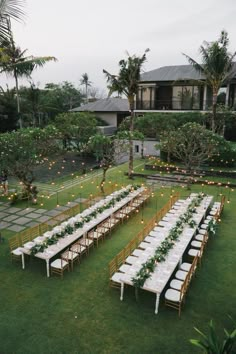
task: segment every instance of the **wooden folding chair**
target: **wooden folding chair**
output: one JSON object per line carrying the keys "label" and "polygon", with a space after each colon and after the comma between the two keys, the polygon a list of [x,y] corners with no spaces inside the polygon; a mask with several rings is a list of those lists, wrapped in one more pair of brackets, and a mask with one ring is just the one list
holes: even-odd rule
{"label": "wooden folding chair", "polygon": [[97,231],[100,233],[102,233],[104,239],[105,237],[110,231],[109,222],[105,220],[106,221],[104,221],[97,226]]}
{"label": "wooden folding chair", "polygon": [[204,238],[202,242],[201,247],[200,249],[194,249],[190,248],[188,252],[188,255],[191,257],[195,258],[197,256],[198,258],[198,262],[201,267],[201,261],[204,250],[206,243],[206,235],[204,235]]}
{"label": "wooden folding chair", "polygon": [[123,249],[123,256],[125,260],[131,253],[131,250],[130,243]]}
{"label": "wooden folding chair", "polygon": [[97,248],[98,246],[99,240],[104,240],[104,233],[101,229],[100,227],[100,229],[96,228],[95,228],[91,230],[87,233],[87,238],[93,241],[93,243],[96,243]]}
{"label": "wooden folding chair", "polygon": [[118,253],[116,257],[117,267],[118,269],[123,263],[124,265],[125,259],[124,254],[124,250],[122,250],[122,251]]}
{"label": "wooden folding chair", "polygon": [[94,239],[90,238],[88,238],[88,234],[87,233],[83,236],[84,237],[78,240],[78,241],[82,246],[86,247],[87,253],[88,255],[89,253],[89,251],[92,246],[94,249]]}
{"label": "wooden folding chair", "polygon": [[117,226],[118,224],[119,226],[120,220],[121,219],[116,218],[114,214],[112,214],[110,218],[110,224],[111,230]]}
{"label": "wooden folding chair", "polygon": [[24,244],[31,241],[32,240],[31,237],[31,232],[30,234],[29,230],[24,231],[22,234],[21,232],[20,238],[20,242],[21,246],[24,246]]}
{"label": "wooden folding chair", "polygon": [[197,254],[194,258],[189,271],[189,276],[190,280],[192,279],[196,272],[197,267],[198,263],[198,256]]}
{"label": "wooden folding chair", "polygon": [[123,212],[122,211],[122,210],[120,210],[114,213],[114,217],[119,220],[119,223],[121,221],[122,225],[124,220],[126,216],[127,215]]}
{"label": "wooden folding chair", "polygon": [[136,237],[136,247],[139,247],[140,243],[142,242],[145,237],[143,233],[141,231]]}
{"label": "wooden folding chair", "polygon": [[37,225],[29,229],[30,237],[31,241],[32,240],[38,236],[40,235],[39,225]]}
{"label": "wooden folding chair", "polygon": [[137,243],[136,239],[134,239],[130,241],[129,244],[131,252],[129,253],[132,253],[137,247]]}
{"label": "wooden folding chair", "polygon": [[81,262],[82,258],[82,255],[85,254],[87,255],[87,249],[84,245],[83,247],[77,240],[77,242],[73,244],[70,248],[71,251],[77,253],[79,256],[79,260],[77,261]]}
{"label": "wooden folding chair", "polygon": [[80,205],[76,205],[72,208],[73,212],[73,216],[75,216],[79,214],[80,214],[80,208],[81,210]]}
{"label": "wooden folding chair", "polygon": [[22,252],[20,245],[20,243],[18,235],[15,235],[9,239],[9,244],[11,256],[11,260],[13,263],[13,260],[19,261],[21,260]]}
{"label": "wooden folding chair", "polygon": [[73,265],[76,260],[78,260],[79,263],[79,254],[68,248],[69,249],[67,249],[62,253],[61,258],[67,262],[69,262],[69,265],[72,271],[73,271]]}
{"label": "wooden folding chair", "polygon": [[117,274],[117,270],[118,272],[116,257],[109,263],[109,286],[115,288],[120,288],[120,283],[117,278],[116,280],[115,274]]}
{"label": "wooden folding chair", "polygon": [[184,302],[185,297],[189,282],[189,280],[187,276],[185,280],[183,283],[182,283],[180,291],[170,288],[166,291],[165,296],[165,305],[175,309],[178,310],[178,314],[180,318],[181,313],[182,305]]}
{"label": "wooden folding chair", "polygon": [[67,259],[65,255],[63,259],[61,254],[61,256],[60,258],[55,260],[50,264],[51,274],[53,274],[53,273],[61,276],[62,279],[63,277],[64,271],[67,270],[69,271],[69,262],[68,257]]}

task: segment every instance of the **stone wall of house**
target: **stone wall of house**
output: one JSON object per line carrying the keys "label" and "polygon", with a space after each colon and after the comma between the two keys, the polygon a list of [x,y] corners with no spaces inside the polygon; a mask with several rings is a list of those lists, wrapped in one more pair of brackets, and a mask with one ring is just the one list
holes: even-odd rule
{"label": "stone wall of house", "polygon": [[117,127],[117,113],[109,112],[96,112],[96,116],[99,117],[105,121],[111,126],[113,126]]}
{"label": "stone wall of house", "polygon": [[[156,150],[155,146],[158,142],[157,140],[149,139],[148,139],[144,141],[143,142],[139,140],[135,140],[133,141],[134,153],[134,157],[137,158],[141,158],[143,154],[143,156],[160,156],[160,150]],[[120,163],[127,162],[129,158],[129,153],[127,150],[127,154],[123,154],[122,156],[118,158],[116,162],[119,164]],[[142,151],[143,148],[143,153]]]}

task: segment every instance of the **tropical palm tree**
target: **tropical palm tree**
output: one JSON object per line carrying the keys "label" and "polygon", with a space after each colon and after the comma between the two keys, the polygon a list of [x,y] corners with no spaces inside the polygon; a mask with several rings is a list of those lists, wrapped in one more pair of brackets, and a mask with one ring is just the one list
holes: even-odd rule
{"label": "tropical palm tree", "polygon": [[19,116],[19,120],[20,128],[22,128],[22,121],[20,115],[19,85],[18,81],[19,77],[25,77],[30,78],[33,70],[39,67],[43,67],[47,61],[56,61],[56,58],[51,56],[38,57],[30,56],[26,56],[27,49],[22,51],[21,48],[16,46],[11,28],[10,20],[7,20],[8,24],[9,39],[4,38],[0,43],[1,50],[0,53],[0,71],[13,76],[15,80],[16,89],[17,111]]}
{"label": "tropical palm tree", "polygon": [[89,79],[88,75],[89,74],[85,73],[83,75],[82,73],[82,78],[80,80],[80,85],[84,85],[85,87],[85,93],[86,99],[86,103],[88,103],[88,87],[92,85],[90,84],[93,82],[89,81]]}
{"label": "tropical palm tree", "polygon": [[127,60],[123,59],[118,62],[120,67],[118,75],[113,75],[105,70],[103,70],[106,76],[108,84],[109,94],[110,95],[115,92],[116,92],[120,95],[124,94],[127,98],[129,103],[130,115],[130,127],[129,131],[130,135],[129,142],[129,165],[128,174],[129,178],[132,178],[133,166],[133,142],[134,120],[134,112],[135,96],[138,91],[138,83],[139,83],[142,66],[146,60],[146,54],[150,49],[146,49],[143,55],[139,57],[135,55],[131,56],[128,54]]}
{"label": "tropical palm tree", "polygon": [[11,18],[15,20],[20,21],[24,18],[24,12],[22,9],[24,5],[24,0],[0,0],[0,38],[8,38],[9,33],[8,30],[8,20]]}
{"label": "tropical palm tree", "polygon": [[218,40],[213,42],[205,42],[201,45],[200,49],[200,53],[202,56],[202,64],[200,64],[192,58],[185,54],[184,54],[187,59],[192,66],[199,72],[204,74],[205,78],[205,82],[207,86],[211,88],[213,97],[212,106],[212,124],[211,128],[214,133],[215,131],[216,114],[217,104],[217,98],[219,90],[222,86],[228,80],[230,76],[234,58],[236,54],[236,52],[232,53],[234,54],[229,53],[228,48],[229,41],[228,37],[228,33],[223,29]]}

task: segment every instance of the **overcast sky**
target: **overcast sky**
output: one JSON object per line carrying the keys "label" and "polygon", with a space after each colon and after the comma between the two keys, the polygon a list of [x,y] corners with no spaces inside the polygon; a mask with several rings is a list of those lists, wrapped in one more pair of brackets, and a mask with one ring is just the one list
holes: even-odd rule
{"label": "overcast sky", "polygon": [[[13,31],[16,43],[23,49],[28,49],[28,53],[37,56],[55,56],[59,62],[46,64],[44,68],[39,69],[32,75],[35,83],[39,83],[42,88],[46,82],[59,83],[63,81],[73,82],[78,88],[81,75],[86,72],[95,86],[105,90],[106,82],[102,69],[104,68],[114,74],[118,72],[118,61],[126,56],[126,50],[131,54],[142,55],[146,48],[150,48],[144,68],[145,72],[166,65],[187,64],[183,52],[199,60],[199,48],[204,40],[211,41],[217,39],[222,29],[226,29],[229,33],[231,53],[236,49],[236,0],[206,0],[202,1],[186,0],[89,0],[26,0],[25,12],[27,16],[24,24],[13,23]],[[1,74],[1,84],[6,82],[5,75]],[[20,80],[20,84],[27,82]]]}

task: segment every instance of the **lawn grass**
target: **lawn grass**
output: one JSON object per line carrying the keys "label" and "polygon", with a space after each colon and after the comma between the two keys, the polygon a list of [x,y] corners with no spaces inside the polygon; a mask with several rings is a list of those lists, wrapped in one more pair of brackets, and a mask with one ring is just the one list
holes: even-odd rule
{"label": "lawn grass", "polygon": [[[0,353],[128,353],[187,354],[200,352],[189,343],[189,339],[198,337],[193,326],[206,330],[209,319],[215,319],[219,333],[223,333],[223,327],[232,328],[232,323],[226,314],[230,314],[236,320],[236,279],[235,275],[236,255],[236,239],[235,235],[236,221],[236,197],[233,191],[230,196],[230,204],[226,203],[216,235],[209,240],[203,258],[202,266],[197,272],[197,277],[193,280],[180,320],[176,310],[164,307],[162,298],[159,314],[154,316],[155,295],[141,290],[139,302],[135,301],[134,290],[131,286],[126,288],[123,303],[119,299],[119,291],[108,287],[108,263],[142,228],[141,220],[142,216],[145,223],[164,205],[173,191],[169,188],[156,189],[154,196],[147,205],[142,213],[137,214],[126,223],[118,227],[107,240],[91,253],[79,266],[75,265],[74,272],[66,273],[63,281],[55,276],[46,279],[46,268],[43,260],[33,259],[27,263],[24,272],[18,263],[11,264],[7,240],[13,232],[4,233],[5,242],[0,245],[0,277],[1,281],[0,294],[1,311],[0,332]],[[130,182],[122,175],[125,165],[113,170],[108,174],[108,184],[126,184]],[[228,190],[209,186],[193,186],[191,191],[201,191],[204,187],[204,192],[209,193],[219,200],[219,192],[228,192]],[[85,194],[96,190],[96,185],[90,181],[82,187]],[[184,198],[190,193],[184,188],[176,188]],[[135,182],[142,182],[142,179],[135,179]]]}

